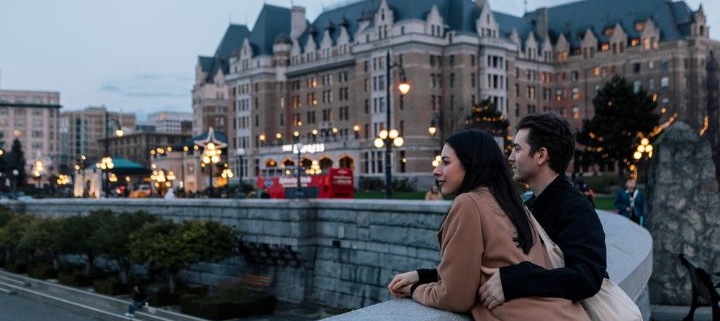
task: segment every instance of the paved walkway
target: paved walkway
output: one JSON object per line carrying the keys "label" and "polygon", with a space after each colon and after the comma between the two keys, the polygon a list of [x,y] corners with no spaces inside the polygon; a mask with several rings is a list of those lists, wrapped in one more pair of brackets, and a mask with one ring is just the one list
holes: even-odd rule
{"label": "paved walkway", "polygon": [[4,293],[0,293],[0,321],[97,321],[96,319],[68,310],[39,302],[32,299],[16,295],[8,295]]}

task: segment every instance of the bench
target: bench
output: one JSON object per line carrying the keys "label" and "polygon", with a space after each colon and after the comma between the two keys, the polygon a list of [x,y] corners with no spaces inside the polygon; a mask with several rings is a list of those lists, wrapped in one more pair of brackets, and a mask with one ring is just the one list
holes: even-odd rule
{"label": "bench", "polygon": [[[708,272],[692,263],[682,252],[679,256],[680,261],[688,270],[692,286],[692,304],[688,315],[682,321],[693,321],[695,310],[701,306],[711,306],[712,312],[712,321],[720,321],[720,309],[719,300],[720,296],[716,290],[720,285],[720,283],[716,284],[713,284],[711,276]],[[719,273],[714,273],[714,275],[720,275]]]}
{"label": "bench", "polygon": [[272,285],[272,279],[270,276],[258,275],[246,274],[240,277],[239,282],[241,286],[247,289],[260,292],[268,292],[268,288]]}

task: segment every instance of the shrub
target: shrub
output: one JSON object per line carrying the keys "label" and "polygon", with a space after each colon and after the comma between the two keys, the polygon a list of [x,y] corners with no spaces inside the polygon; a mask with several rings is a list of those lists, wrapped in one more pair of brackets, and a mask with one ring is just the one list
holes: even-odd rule
{"label": "shrub", "polygon": [[44,279],[42,280],[48,279],[57,278],[57,270],[56,272],[52,264],[52,263],[43,262],[41,263],[35,263],[30,267],[28,269],[28,276],[38,279]]}
{"label": "shrub", "polygon": [[11,273],[22,274],[26,273],[28,272],[28,268],[27,263],[21,260],[18,260],[14,262],[9,262],[5,264],[5,270]]}
{"label": "shrub", "polygon": [[617,174],[613,173],[604,173],[591,176],[581,177],[588,185],[592,189],[597,193],[611,194],[615,193],[620,180]]}
{"label": "shrub", "polygon": [[62,271],[58,273],[58,281],[62,284],[70,286],[78,287],[82,287],[91,286],[93,283],[92,278],[80,272],[70,271]]}
{"label": "shrub", "polygon": [[274,312],[277,300],[273,294],[257,292],[237,290],[239,291],[224,292],[216,296],[202,298],[204,297],[193,295],[186,295],[181,297],[180,304],[181,312],[213,320],[222,320],[267,314],[271,314]]}
{"label": "shrub", "polygon": [[123,284],[118,281],[116,277],[109,277],[111,278],[98,279],[93,282],[93,287],[95,292],[99,293],[113,296],[123,294],[131,294],[131,286],[128,284]]}

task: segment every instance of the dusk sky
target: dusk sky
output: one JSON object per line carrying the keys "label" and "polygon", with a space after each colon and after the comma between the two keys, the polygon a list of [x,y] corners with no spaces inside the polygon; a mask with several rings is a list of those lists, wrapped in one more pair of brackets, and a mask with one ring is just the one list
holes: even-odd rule
{"label": "dusk sky", "polygon": [[[348,1],[322,0],[272,0],[258,1],[236,0],[21,0],[0,0],[0,90],[34,90],[59,92],[63,110],[76,110],[91,106],[105,105],[109,110],[136,113],[142,120],[148,112],[165,111],[180,111],[191,112],[191,92],[194,81],[194,71],[198,56],[212,56],[229,24],[245,24],[251,29],[264,3],[287,7],[293,4],[305,7],[308,20],[313,21],[322,11]],[[702,2],[711,28],[711,37],[717,40],[720,26],[720,0],[684,0],[695,11]],[[492,10],[520,16],[524,13],[524,0],[489,0]],[[527,0],[528,10],[572,2],[572,0]]]}

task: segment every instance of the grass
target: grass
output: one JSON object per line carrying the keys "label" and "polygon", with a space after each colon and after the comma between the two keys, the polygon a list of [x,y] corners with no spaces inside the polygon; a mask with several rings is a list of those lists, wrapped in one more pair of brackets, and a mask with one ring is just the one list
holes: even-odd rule
{"label": "grass", "polygon": [[[396,191],[392,191],[392,199],[407,200],[424,200],[425,192],[412,192]],[[385,190],[382,191],[357,191],[355,194],[355,199],[385,199]]]}
{"label": "grass", "polygon": [[[596,195],[595,202],[596,208],[604,210],[613,211],[615,210],[614,203],[614,195]],[[425,192],[409,192],[393,191],[393,199],[406,200],[424,200]],[[385,191],[359,191],[355,193],[355,199],[385,199]]]}
{"label": "grass", "polygon": [[596,196],[595,201],[595,205],[597,209],[599,209],[611,211],[615,211],[614,202],[615,197],[610,195],[605,196],[605,195],[601,196]]}

